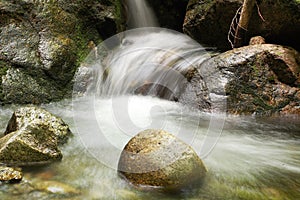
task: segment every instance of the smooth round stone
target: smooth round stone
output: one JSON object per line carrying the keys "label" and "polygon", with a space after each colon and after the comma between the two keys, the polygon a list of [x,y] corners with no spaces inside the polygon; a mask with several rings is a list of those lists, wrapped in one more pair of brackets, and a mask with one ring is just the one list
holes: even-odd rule
{"label": "smooth round stone", "polygon": [[135,186],[145,189],[156,188],[173,191],[178,191],[183,189],[192,188],[201,184],[206,174],[207,170],[202,161],[191,147],[173,135],[163,130],[154,130],[150,129],[141,132],[132,138],[127,144],[123,150],[119,159],[118,170],[119,175]]}

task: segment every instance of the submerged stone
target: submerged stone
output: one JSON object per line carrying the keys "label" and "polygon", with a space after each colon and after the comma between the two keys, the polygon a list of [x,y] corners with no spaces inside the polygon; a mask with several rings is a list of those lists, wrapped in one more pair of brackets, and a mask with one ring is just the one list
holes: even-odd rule
{"label": "submerged stone", "polygon": [[81,193],[75,188],[67,184],[56,181],[42,181],[34,184],[33,184],[36,190],[43,191],[49,193],[63,195],[77,195]]}
{"label": "submerged stone", "polygon": [[90,50],[88,43],[92,41],[98,43],[116,33],[117,29],[117,16],[119,13],[120,1],[108,0],[101,0],[97,1],[87,0],[60,0],[50,1],[38,0],[34,1],[22,0],[17,1],[5,0],[1,0],[0,5],[1,18],[0,25],[0,60],[9,64],[10,71],[6,74],[0,63],[0,76],[4,74],[6,78],[1,81],[1,76],[0,79],[0,103],[7,104],[13,103],[24,104],[30,103],[37,104],[60,100],[70,93],[74,73],[79,64]]}
{"label": "submerged stone", "polygon": [[201,184],[206,174],[207,170],[201,160],[191,147],[168,132],[161,130],[154,130],[150,129],[141,132],[131,139],[127,144],[123,150],[120,157],[118,167],[118,173],[129,182],[135,186],[146,189],[149,188],[156,188],[168,191],[179,191],[183,189],[191,188],[194,186]]}

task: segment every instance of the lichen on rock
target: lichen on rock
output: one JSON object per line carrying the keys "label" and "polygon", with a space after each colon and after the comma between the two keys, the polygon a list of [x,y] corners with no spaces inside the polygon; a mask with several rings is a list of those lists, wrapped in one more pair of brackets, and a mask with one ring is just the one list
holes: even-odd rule
{"label": "lichen on rock", "polygon": [[9,133],[0,139],[0,162],[9,165],[16,165],[21,166],[25,165],[42,164],[49,163],[54,161],[58,161],[62,159],[62,155],[60,151],[57,147],[57,141],[52,131],[48,129],[48,127],[42,124],[37,127],[30,125],[25,127],[17,131]]}

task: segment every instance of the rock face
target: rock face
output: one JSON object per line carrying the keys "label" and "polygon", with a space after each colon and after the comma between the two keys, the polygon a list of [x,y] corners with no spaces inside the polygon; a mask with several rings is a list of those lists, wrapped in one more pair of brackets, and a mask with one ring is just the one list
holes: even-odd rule
{"label": "rock face", "polygon": [[52,100],[59,100],[63,96],[63,92],[58,90],[55,86],[56,85],[55,81],[51,80],[47,80],[46,77],[36,80],[36,78],[28,73],[27,71],[23,69],[13,68],[9,68],[6,72],[6,74],[2,76],[2,87],[3,91],[2,96],[5,99],[3,103],[11,102],[19,104],[27,103],[31,103],[38,104],[42,102],[48,102]]}
{"label": "rock face", "polygon": [[[222,53],[206,61],[199,66],[199,70],[206,83],[209,93],[210,99],[213,105],[213,98],[218,97],[219,101],[224,103],[228,113],[239,114],[266,114],[279,113],[300,114],[300,54],[293,49],[277,45],[265,44],[261,45],[255,45],[247,46]],[[193,77],[191,87],[197,88],[198,86],[193,83],[193,79],[198,79],[197,77]],[[192,105],[199,108],[196,98]],[[217,101],[215,101],[217,106],[219,106]],[[186,97],[191,96],[187,93]]]}
{"label": "rock face", "polygon": [[118,166],[118,171],[120,175],[135,186],[143,188],[159,188],[165,190],[177,191],[182,189],[191,187],[195,184],[199,184],[205,176],[207,170],[201,160],[191,147],[186,144],[172,135],[162,130],[146,130],[141,132],[130,140],[122,151]]}
{"label": "rock face", "polygon": [[114,3],[119,1],[108,1],[104,0],[96,1],[89,0],[63,1],[60,0],[48,1],[37,0],[39,1],[26,0],[14,1],[2,0],[0,3],[0,12],[1,16],[0,29],[0,103],[40,103],[62,99],[71,88],[71,80],[75,71],[78,66],[80,61],[85,57],[90,50],[88,44],[90,40],[97,44],[97,43],[116,32],[117,26],[115,20],[116,7]]}
{"label": "rock face", "polygon": [[58,147],[58,145],[66,142],[71,133],[68,127],[61,119],[56,117],[44,110],[34,107],[26,107],[18,110],[12,115],[5,133],[4,137],[0,138],[0,162],[6,164],[23,165],[42,164],[60,160],[62,159],[62,155]]}
{"label": "rock face", "polygon": [[[230,45],[227,39],[229,28],[233,18],[238,8],[242,5],[243,1],[241,0],[212,0],[202,1],[190,0],[187,9],[187,11],[184,23],[184,32],[192,37],[202,44],[212,45],[224,50],[230,49]],[[249,25],[245,44],[248,44],[250,38],[257,35],[260,35],[265,38],[267,43],[284,44],[293,47],[299,51],[300,49],[300,39],[298,36],[300,33],[300,2],[296,0],[287,1],[283,0],[274,1],[272,0],[266,0],[262,1],[257,1],[260,13],[262,15],[263,19],[259,16],[257,7],[255,5]]]}

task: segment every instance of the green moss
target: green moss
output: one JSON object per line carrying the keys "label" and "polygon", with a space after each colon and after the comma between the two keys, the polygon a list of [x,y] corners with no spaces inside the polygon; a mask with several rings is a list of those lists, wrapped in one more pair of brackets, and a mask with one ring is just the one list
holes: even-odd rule
{"label": "green moss", "polygon": [[77,52],[75,53],[76,55],[77,60],[76,61],[76,66],[75,70],[79,67],[80,63],[86,58],[89,53],[94,47],[102,42],[102,40],[98,34],[97,32],[90,31],[94,29],[92,29],[88,30],[84,25],[83,22],[82,24],[78,24],[76,25],[74,38],[76,45]]}
{"label": "green moss", "polygon": [[125,15],[123,7],[122,2],[121,0],[113,0],[113,3],[115,8],[115,12],[114,14],[115,20],[117,27],[117,31],[120,32],[125,31],[126,28],[125,23],[125,19],[127,18],[123,16]]}

